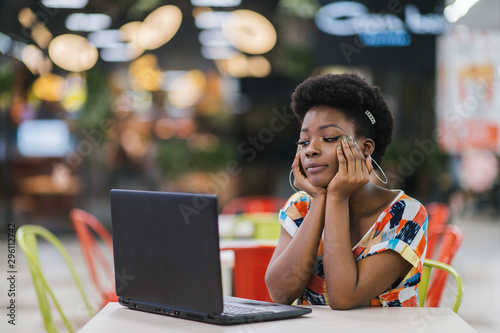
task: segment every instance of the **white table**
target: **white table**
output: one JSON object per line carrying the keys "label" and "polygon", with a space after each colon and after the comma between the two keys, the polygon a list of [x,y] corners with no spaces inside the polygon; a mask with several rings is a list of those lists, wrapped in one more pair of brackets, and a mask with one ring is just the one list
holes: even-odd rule
{"label": "white table", "polygon": [[313,306],[310,314],[292,319],[250,324],[223,326],[164,316],[125,308],[117,303],[109,303],[80,330],[81,333],[93,333],[104,332],[108,333],[139,332],[196,332],[211,333],[222,332],[226,333],[235,332],[252,332],[259,333],[274,332],[299,333],[310,332],[318,333],[325,332],[367,332],[396,333],[431,332],[441,333],[446,332],[462,333],[463,332],[477,332],[449,308],[361,308],[344,311],[335,311],[323,306]]}

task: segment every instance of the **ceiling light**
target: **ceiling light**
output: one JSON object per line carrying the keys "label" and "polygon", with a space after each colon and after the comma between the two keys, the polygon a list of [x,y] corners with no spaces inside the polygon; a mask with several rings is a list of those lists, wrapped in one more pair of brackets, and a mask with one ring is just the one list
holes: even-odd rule
{"label": "ceiling light", "polygon": [[97,61],[98,57],[98,50],[83,37],[77,35],[65,34],[66,35],[61,35],[53,39],[48,48],[49,56],[56,65],[68,71],[79,72],[85,71],[93,67]]}
{"label": "ceiling light", "polygon": [[134,59],[140,56],[146,49],[141,45],[140,40],[140,30],[142,23],[138,21],[134,21],[128,23],[124,25],[119,29],[122,33],[123,40],[129,43],[128,52],[130,52],[130,56]]}
{"label": "ceiling light", "polygon": [[235,57],[230,59],[227,59],[224,63],[224,68],[227,72],[227,73],[233,77],[240,78],[244,77],[248,75],[248,67],[247,58],[244,54],[240,53]]}
{"label": "ceiling light", "polygon": [[26,28],[30,28],[36,21],[37,20],[37,16],[35,15],[31,9],[26,7],[20,10],[18,15],[18,19],[22,26]]}
{"label": "ceiling light", "polygon": [[73,9],[84,8],[88,4],[88,0],[42,0],[42,4],[46,7],[49,8],[68,8]]}
{"label": "ceiling light", "polygon": [[457,21],[461,18],[465,16],[468,12],[479,0],[456,0],[454,3],[448,6],[444,9],[444,15],[447,20],[451,23],[455,23]]}
{"label": "ceiling light", "polygon": [[0,53],[7,54],[11,48],[12,44],[12,42],[11,38],[6,35],[2,33],[0,33]]}
{"label": "ceiling light", "polygon": [[122,31],[118,30],[113,30],[101,30],[92,32],[88,34],[88,41],[96,47],[98,48],[109,47],[116,43],[121,43],[124,39]]}
{"label": "ceiling light", "polygon": [[157,49],[169,41],[177,32],[180,27],[182,20],[182,12],[178,7],[171,5],[166,5],[156,9],[146,17],[141,25],[139,32],[139,39],[138,41],[139,45],[145,49],[150,50]]}
{"label": "ceiling light", "polygon": [[229,41],[225,38],[221,30],[219,29],[212,29],[208,30],[202,30],[199,35],[199,41],[202,45],[213,46],[227,46],[229,45]]}
{"label": "ceiling light", "polygon": [[199,14],[195,17],[195,24],[197,28],[202,29],[208,29],[221,28],[228,17],[232,12],[224,12],[206,11]]}
{"label": "ceiling light", "polygon": [[142,24],[142,22],[138,21],[133,21],[123,25],[119,30],[123,33],[123,39],[128,42],[133,42],[133,41],[138,39],[139,37],[140,28]]}
{"label": "ceiling light", "polygon": [[231,46],[219,45],[203,45],[201,49],[202,56],[207,59],[213,60],[218,59],[228,59],[232,58],[236,56],[238,52],[233,48]]}
{"label": "ceiling light", "polygon": [[103,30],[109,28],[112,22],[111,17],[105,14],[90,14],[78,13],[75,13],[68,15],[65,22],[66,28],[73,31],[90,31]]}
{"label": "ceiling light", "polygon": [[268,76],[271,72],[271,65],[265,57],[261,56],[254,56],[248,57],[240,52],[238,55],[233,58],[223,61],[219,62],[219,65],[222,70],[233,77],[239,78],[243,77],[247,77],[251,76],[260,78]]}
{"label": "ceiling light", "polygon": [[53,37],[52,33],[47,28],[44,23],[38,23],[32,27],[31,32],[31,36],[34,41],[43,49],[46,49]]}
{"label": "ceiling light", "polygon": [[260,14],[250,10],[236,10],[230,15],[224,23],[223,30],[224,34],[234,47],[245,53],[254,54],[261,54],[270,51],[275,45],[277,38],[276,30],[269,20]]}
{"label": "ceiling light", "polygon": [[127,43],[114,43],[111,47],[101,48],[100,55],[101,59],[107,62],[125,62],[130,61],[136,58],[137,56],[135,52],[133,52],[133,48],[131,44]]}
{"label": "ceiling light", "polygon": [[28,46],[24,47],[21,53],[21,57],[23,62],[26,66],[32,73],[36,75],[39,73],[39,69],[42,65],[44,61],[44,57],[42,52],[40,49],[33,45],[26,45]]}
{"label": "ceiling light", "polygon": [[265,57],[261,56],[252,56],[254,57],[249,57],[247,60],[249,73],[253,76],[261,78],[268,76],[271,72],[271,65],[270,63]]}

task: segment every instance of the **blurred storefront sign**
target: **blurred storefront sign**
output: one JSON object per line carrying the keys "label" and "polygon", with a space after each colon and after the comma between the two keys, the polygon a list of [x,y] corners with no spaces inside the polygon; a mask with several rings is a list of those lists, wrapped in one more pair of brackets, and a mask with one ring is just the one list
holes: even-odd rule
{"label": "blurred storefront sign", "polygon": [[315,19],[316,24],[319,29],[328,34],[339,36],[347,36],[358,35],[360,40],[364,45],[376,47],[389,46],[407,46],[411,44],[411,38],[410,34],[440,34],[444,31],[445,25],[445,19],[443,15],[439,13],[422,14],[419,9],[415,4],[407,4],[403,5],[400,1],[391,1],[387,3],[387,10],[383,10],[373,13],[368,6],[359,2],[351,1],[340,1],[338,2],[333,2],[322,7],[317,13]]}
{"label": "blurred storefront sign", "polygon": [[433,71],[435,62],[435,36],[444,32],[446,25],[446,20],[443,14],[443,0],[419,2],[408,0],[400,0],[382,1],[378,0],[338,1],[320,1],[322,6],[315,15],[315,23],[319,30],[318,49],[318,62],[323,65],[335,64],[340,65],[361,65],[386,68],[395,66],[419,70],[423,68]]}
{"label": "blurred storefront sign", "polygon": [[500,31],[474,31],[464,30],[441,36],[438,41],[437,102],[436,100],[438,133],[437,138],[442,148],[451,153],[461,153],[469,149],[485,149],[496,152],[500,152],[500,90],[499,81],[500,55]]}

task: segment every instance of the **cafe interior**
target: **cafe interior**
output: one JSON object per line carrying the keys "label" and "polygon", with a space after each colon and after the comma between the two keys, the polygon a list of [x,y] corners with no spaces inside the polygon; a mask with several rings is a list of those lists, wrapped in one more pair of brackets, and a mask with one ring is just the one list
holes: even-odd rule
{"label": "cafe interior", "polygon": [[[466,330],[489,333],[500,331],[500,283],[500,180],[499,175],[500,125],[500,2],[493,0],[367,0],[345,1],[323,0],[1,0],[0,7],[0,254],[1,332],[94,331],[101,311],[117,301],[114,281],[110,189],[213,194],[218,198],[223,293],[227,295],[270,301],[263,276],[282,229],[277,214],[294,191],[289,178],[300,127],[290,108],[290,94],[307,77],[324,74],[354,72],[380,88],[395,120],[394,139],[381,163],[388,182],[384,187],[401,190],[422,202],[429,213],[427,260],[441,263],[452,269],[440,277],[434,272],[421,306],[450,309]],[[440,316],[431,314],[419,319],[405,319],[407,332],[420,332],[439,324]],[[31,230],[36,236],[26,243],[22,236]],[[254,328],[264,333],[266,322]]]}

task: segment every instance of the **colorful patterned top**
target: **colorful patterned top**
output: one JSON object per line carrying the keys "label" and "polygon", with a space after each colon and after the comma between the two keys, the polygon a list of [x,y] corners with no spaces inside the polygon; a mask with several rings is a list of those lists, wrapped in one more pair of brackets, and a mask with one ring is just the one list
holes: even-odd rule
{"label": "colorful patterned top", "polygon": [[[427,229],[428,223],[427,212],[421,203],[399,191],[400,192],[390,205],[382,212],[376,221],[357,245],[353,247],[353,255],[357,261],[389,249],[397,252],[413,266],[405,277],[397,281],[387,290],[364,306],[418,306],[418,286],[422,270],[422,263],[427,247]],[[312,202],[312,198],[306,192],[300,192],[291,196],[280,213],[280,221],[285,230],[293,237],[303,221]],[[321,240],[311,278],[304,292],[299,300],[299,304],[322,305],[328,305],[328,295],[324,276],[322,255],[323,251],[323,242]]]}

